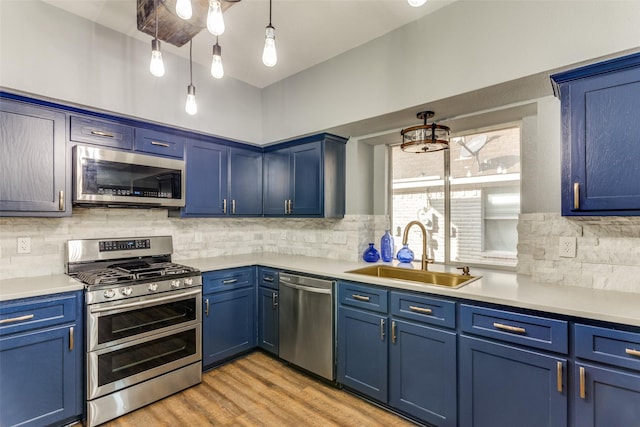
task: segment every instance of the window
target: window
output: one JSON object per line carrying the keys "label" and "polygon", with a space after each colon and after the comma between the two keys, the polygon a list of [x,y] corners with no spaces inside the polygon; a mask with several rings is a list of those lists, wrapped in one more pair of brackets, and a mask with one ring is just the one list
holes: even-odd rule
{"label": "window", "polygon": [[[520,210],[520,128],[518,124],[452,136],[449,150],[424,154],[404,153],[397,145],[391,148],[392,173],[392,226],[396,239],[396,251],[400,246],[403,232],[407,224],[414,219],[420,221],[430,233],[428,256],[437,262],[474,264],[515,267],[517,262],[517,221]],[[410,230],[408,243],[418,260],[422,255],[421,235],[417,227]]]}

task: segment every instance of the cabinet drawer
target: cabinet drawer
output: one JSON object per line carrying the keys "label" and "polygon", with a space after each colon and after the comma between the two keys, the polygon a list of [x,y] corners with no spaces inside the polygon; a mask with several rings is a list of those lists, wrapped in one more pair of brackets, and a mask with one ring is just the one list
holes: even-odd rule
{"label": "cabinet drawer", "polygon": [[206,272],[202,274],[203,282],[203,294],[222,291],[250,286],[254,286],[255,276],[253,266],[248,268],[242,268],[223,270],[211,272]]}
{"label": "cabinet drawer", "polygon": [[161,132],[145,129],[136,129],[134,145],[134,149],[137,151],[160,155],[163,156],[183,159],[184,153],[185,138]]}
{"label": "cabinet drawer", "polygon": [[77,315],[77,301],[76,294],[58,294],[56,295],[16,300],[0,304],[0,336],[71,322],[75,322]]}
{"label": "cabinet drawer", "polygon": [[264,287],[275,289],[278,289],[278,270],[271,269],[262,267],[258,268],[258,285]]}
{"label": "cabinet drawer", "polygon": [[390,311],[393,316],[405,318],[423,323],[451,328],[455,328],[456,321],[455,318],[455,302],[449,301],[423,296],[399,292],[391,292],[391,306]]}
{"label": "cabinet drawer", "polygon": [[388,309],[388,294],[387,290],[370,286],[357,284],[348,282],[339,282],[339,303],[345,305],[352,306],[364,309],[383,313],[387,313]]}
{"label": "cabinet drawer", "polygon": [[568,323],[564,321],[494,309],[483,308],[467,305],[461,305],[460,310],[461,327],[464,332],[550,351],[566,354],[568,350]]}
{"label": "cabinet drawer", "polygon": [[71,116],[71,128],[70,137],[71,141],[90,143],[117,148],[130,149],[133,147],[133,128],[128,126],[112,122],[76,116]]}
{"label": "cabinet drawer", "polygon": [[575,352],[577,357],[605,363],[616,366],[639,370],[640,372],[640,333],[615,330],[611,329],[580,324],[575,324]]}

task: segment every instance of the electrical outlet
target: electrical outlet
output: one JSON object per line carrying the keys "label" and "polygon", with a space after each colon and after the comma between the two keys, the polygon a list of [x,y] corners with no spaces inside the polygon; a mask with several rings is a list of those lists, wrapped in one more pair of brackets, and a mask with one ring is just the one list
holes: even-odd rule
{"label": "electrical outlet", "polygon": [[18,237],[17,240],[17,252],[20,254],[27,254],[31,253],[31,238],[29,237]]}
{"label": "electrical outlet", "polygon": [[559,237],[559,256],[567,258],[576,258],[576,237]]}

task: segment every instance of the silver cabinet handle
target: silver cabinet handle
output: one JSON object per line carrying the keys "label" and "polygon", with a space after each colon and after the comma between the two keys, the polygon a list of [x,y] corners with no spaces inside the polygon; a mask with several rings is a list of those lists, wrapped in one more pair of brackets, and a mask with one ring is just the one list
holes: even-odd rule
{"label": "silver cabinet handle", "polygon": [[90,133],[93,135],[97,136],[110,138],[114,138],[114,135],[106,132],[96,130],[92,130]]}
{"label": "silver cabinet handle", "polygon": [[268,282],[274,282],[274,277],[268,276],[264,276],[263,279],[263,281]]}
{"label": "silver cabinet handle", "polygon": [[284,214],[288,214],[288,200],[284,200]]}
{"label": "silver cabinet handle", "polygon": [[292,214],[292,202],[290,198],[288,201],[288,214]]}
{"label": "silver cabinet handle", "polygon": [[409,306],[409,309],[412,311],[417,312],[423,314],[432,314],[432,309],[419,307],[415,306]]}
{"label": "silver cabinet handle", "polygon": [[69,330],[69,349],[71,352],[74,348],[74,327],[70,327]]}
{"label": "silver cabinet handle", "polygon": [[380,319],[380,337],[381,341],[384,341],[385,337],[385,330],[384,332],[385,326],[385,319]]}
{"label": "silver cabinet handle", "polygon": [[208,318],[209,314],[209,310],[210,306],[208,297],[205,301],[205,314]]}
{"label": "silver cabinet handle", "polygon": [[232,205],[232,209],[231,213],[234,214],[236,213],[236,203],[235,199],[232,199],[231,203]]}
{"label": "silver cabinet handle", "polygon": [[153,145],[168,148],[170,147],[170,145],[166,143],[154,141],[151,141],[150,144]]}
{"label": "silver cabinet handle", "polygon": [[394,343],[395,344],[397,340],[397,336],[396,334],[397,330],[397,326],[395,321],[392,321],[392,343]]}
{"label": "silver cabinet handle", "polygon": [[352,298],[356,300],[367,302],[370,301],[370,297],[366,296],[362,296],[357,294],[352,294]]}
{"label": "silver cabinet handle", "polygon": [[25,315],[17,317],[0,320],[0,324],[12,323],[15,322],[27,320],[31,319],[35,316],[32,314],[28,314],[30,315]]}
{"label": "silver cabinet handle", "polygon": [[65,191],[61,190],[59,192],[59,207],[58,205],[59,211],[64,211],[65,205],[64,196],[64,192]]}
{"label": "silver cabinet handle", "polygon": [[275,292],[273,292],[272,295],[272,308],[274,308],[274,309],[278,307],[278,294]]}
{"label": "silver cabinet handle", "polygon": [[227,198],[223,199],[223,214],[226,214],[227,212],[227,199],[225,199]]}
{"label": "silver cabinet handle", "polygon": [[519,333],[526,333],[526,332],[525,328],[507,325],[500,323],[493,323],[494,328],[510,332]]}
{"label": "silver cabinet handle", "polygon": [[232,284],[237,282],[239,280],[237,279],[230,279],[226,280],[224,280],[223,279],[222,284]]}

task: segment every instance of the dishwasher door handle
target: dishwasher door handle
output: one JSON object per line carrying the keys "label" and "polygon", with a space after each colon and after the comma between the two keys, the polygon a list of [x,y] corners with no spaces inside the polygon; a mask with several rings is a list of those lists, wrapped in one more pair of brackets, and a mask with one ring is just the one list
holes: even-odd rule
{"label": "dishwasher door handle", "polygon": [[284,286],[292,288],[303,291],[321,294],[325,294],[330,295],[332,294],[332,289],[328,289],[312,287],[295,284],[283,282],[284,281],[280,281],[279,284],[280,286]]}

